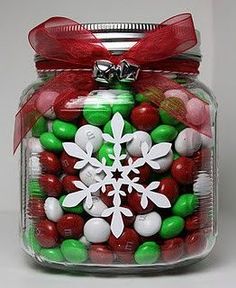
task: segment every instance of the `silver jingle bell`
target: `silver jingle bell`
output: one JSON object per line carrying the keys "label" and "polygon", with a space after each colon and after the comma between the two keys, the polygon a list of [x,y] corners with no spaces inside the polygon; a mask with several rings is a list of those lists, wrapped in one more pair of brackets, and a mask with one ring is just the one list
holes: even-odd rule
{"label": "silver jingle bell", "polygon": [[116,79],[122,82],[128,83],[136,80],[138,76],[139,72],[140,69],[138,65],[132,64],[125,60],[122,60],[117,66],[108,60],[97,60],[94,65],[93,74],[95,81],[107,84]]}
{"label": "silver jingle bell", "polygon": [[139,72],[140,69],[138,65],[132,64],[125,60],[122,60],[118,66],[117,66],[116,70],[118,78],[120,82],[124,82],[128,83],[137,80],[137,79]]}
{"label": "silver jingle bell", "polygon": [[95,80],[95,81],[107,84],[113,79],[116,72],[115,70],[115,66],[110,61],[106,60],[97,60],[95,63],[93,71],[93,76]]}

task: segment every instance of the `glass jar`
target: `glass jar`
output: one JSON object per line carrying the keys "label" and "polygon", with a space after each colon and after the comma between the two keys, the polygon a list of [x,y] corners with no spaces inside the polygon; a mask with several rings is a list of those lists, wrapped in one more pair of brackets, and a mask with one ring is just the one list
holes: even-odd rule
{"label": "glass jar", "polygon": [[[158,104],[150,95],[150,90],[140,92],[130,81],[122,81],[117,78],[107,81],[98,82],[91,90],[56,104],[43,112],[41,108],[49,97],[56,98],[47,86],[66,72],[77,73],[80,69],[65,62],[53,61],[37,55],[35,59],[40,79],[24,91],[21,101],[20,109],[36,95],[36,100],[33,104],[40,113],[21,142],[21,201],[22,213],[21,230],[24,250],[39,263],[45,266],[62,269],[111,273],[128,273],[160,271],[193,263],[204,258],[211,250],[214,245],[217,233],[217,165],[216,142],[216,115],[217,105],[214,97],[206,87],[197,80],[197,73],[164,69],[154,72],[175,85],[175,89],[162,89],[151,90],[162,101]],[[113,23],[109,24],[84,24],[83,27],[93,32],[114,55],[119,55],[129,49],[148,32],[156,28],[156,24]],[[194,48],[172,58],[198,66],[201,59],[198,43]],[[209,121],[211,133],[207,135],[201,128],[204,121]],[[109,63],[103,61],[99,65],[109,69]],[[102,76],[95,70],[95,77]],[[210,114],[209,120],[206,116],[208,110]],[[177,117],[184,111],[184,116]]]}

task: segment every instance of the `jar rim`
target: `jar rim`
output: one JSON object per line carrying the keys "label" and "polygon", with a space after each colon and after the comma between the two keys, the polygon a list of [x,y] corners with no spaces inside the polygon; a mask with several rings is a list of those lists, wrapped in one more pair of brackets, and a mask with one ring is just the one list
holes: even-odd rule
{"label": "jar rim", "polygon": [[158,24],[152,23],[142,23],[134,22],[136,23],[128,22],[102,22],[100,23],[82,23],[82,27],[91,31],[94,33],[99,32],[109,33],[110,32],[125,32],[142,33],[146,32],[151,31],[158,27]]}

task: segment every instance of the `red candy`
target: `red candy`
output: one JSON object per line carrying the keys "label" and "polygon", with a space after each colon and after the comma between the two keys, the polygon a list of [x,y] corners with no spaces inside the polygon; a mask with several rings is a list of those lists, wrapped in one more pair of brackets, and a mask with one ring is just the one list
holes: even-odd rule
{"label": "red candy", "polygon": [[60,235],[65,238],[79,238],[82,234],[84,225],[84,221],[82,217],[78,215],[74,214],[64,214],[57,223],[57,229]]}
{"label": "red candy", "polygon": [[200,232],[194,232],[187,235],[185,239],[185,248],[188,255],[194,255],[199,254],[206,248],[207,240],[203,232],[199,231]]}
{"label": "red candy", "polygon": [[208,218],[207,213],[195,213],[195,214],[188,216],[185,221],[185,228],[187,231],[191,231],[198,230],[207,226],[208,222]]}
{"label": "red candy", "polygon": [[[138,174],[137,174],[133,172],[132,171],[129,175],[130,179],[134,178],[135,177],[139,177],[139,181],[137,182],[142,183],[144,183],[148,181],[150,177],[152,171],[151,167],[147,164],[144,164],[142,167],[138,168],[138,169],[140,173]],[[133,162],[137,159],[139,158],[137,157],[132,157]],[[128,165],[128,159],[125,164]]]}
{"label": "red candy", "polygon": [[128,203],[128,205],[135,213],[140,214],[144,214],[150,212],[154,209],[154,205],[153,202],[149,201],[148,200],[148,204],[146,208],[142,208],[141,204],[141,200],[142,194],[135,191],[132,192],[132,193],[128,195],[127,199]]}
{"label": "red candy", "polygon": [[60,172],[61,168],[61,164],[59,160],[55,154],[51,152],[45,151],[44,151],[40,153],[40,162],[42,166],[43,171],[50,174],[57,174]]}
{"label": "red candy", "polygon": [[[108,193],[113,190],[114,190],[114,187],[111,185],[106,185],[106,191],[104,192],[101,191],[100,195],[100,199],[109,207],[113,206],[113,196],[108,196]],[[121,196],[121,201],[123,202],[126,198],[125,196]],[[124,190],[122,186],[122,191],[125,191],[125,188]]]}
{"label": "red candy", "polygon": [[81,119],[80,117],[77,124],[79,128],[80,127],[88,124],[88,122],[82,117]]}
{"label": "red candy", "polygon": [[44,207],[44,201],[45,200],[41,199],[35,197],[33,197],[29,199],[28,203],[28,207],[27,212],[31,219],[44,219],[46,217]]}
{"label": "red candy", "polygon": [[204,170],[208,171],[210,169],[211,157],[211,150],[207,148],[204,148],[194,153],[193,158],[195,165],[198,170]]}
{"label": "red candy", "polygon": [[80,180],[78,176],[72,175],[67,175],[62,178],[62,182],[63,188],[66,193],[70,193],[73,192],[78,191],[78,189],[73,182],[75,181],[79,181]]}
{"label": "red candy", "polygon": [[89,257],[92,263],[108,264],[112,264],[114,258],[112,250],[108,246],[101,244],[94,244],[90,246],[89,251]]}
{"label": "red candy", "polygon": [[165,195],[169,200],[169,201],[173,204],[177,198],[179,194],[179,188],[178,184],[174,179],[170,177],[165,177],[167,178],[163,178],[160,180],[160,184],[158,188],[158,192]]}
{"label": "red candy", "polygon": [[[81,112],[78,108],[69,108],[70,106],[69,107],[70,102],[72,105],[73,98],[71,101],[69,101],[67,100],[62,103],[61,103],[55,107],[54,108],[55,113],[57,117],[58,118],[65,121],[72,121],[76,119],[80,116]],[[75,100],[77,100],[78,99],[73,99]]]}
{"label": "red candy", "polygon": [[113,197],[109,196],[108,195],[109,192],[115,189],[113,187],[112,185],[106,185],[106,190],[105,192],[101,192],[100,197],[101,200],[109,207],[113,206]]}
{"label": "red candy", "polygon": [[133,256],[134,252],[139,245],[140,244],[140,240],[139,236],[133,229],[129,228],[125,228],[122,234],[119,238],[117,238],[113,235],[110,236],[108,242],[112,249],[116,254],[119,261],[123,263],[132,263],[133,261]]}
{"label": "red candy", "polygon": [[58,245],[59,237],[56,227],[56,226],[52,221],[46,220],[41,220],[36,226],[36,237],[38,241],[41,246],[47,248],[54,247]]}
{"label": "red candy", "polygon": [[62,191],[62,185],[59,179],[55,175],[49,174],[45,174],[40,176],[39,181],[40,185],[45,193],[49,196],[52,197],[58,197],[61,195]]}
{"label": "red candy", "polygon": [[116,238],[112,233],[110,236],[108,242],[111,247],[114,251],[124,252],[128,253],[129,252],[134,252],[139,245],[140,241],[139,235],[133,229],[129,228],[124,228],[124,230],[122,234],[119,238]]}
{"label": "red candy", "polygon": [[126,252],[120,251],[116,251],[116,256],[117,260],[121,263],[128,264],[130,264],[134,262],[134,252],[130,252],[124,251]]}
{"label": "red candy", "polygon": [[174,161],[171,168],[171,173],[175,180],[180,183],[183,184],[189,184],[193,183],[194,177],[196,171],[196,167],[194,162],[192,159],[185,157],[180,157]]}
{"label": "red candy", "polygon": [[[131,211],[133,215],[129,217],[126,216],[122,214],[122,216],[123,222],[125,227],[129,227],[130,226],[134,223],[135,219],[135,215],[131,208],[130,207],[126,205],[122,205],[122,207],[127,208]],[[110,223],[111,223],[112,219],[112,217],[110,216],[108,217],[106,217],[106,221]]]}
{"label": "red candy", "polygon": [[140,130],[149,131],[156,127],[159,121],[159,114],[157,108],[148,103],[145,102],[139,105],[134,108],[133,109],[131,113],[131,121],[134,126],[138,129]]}
{"label": "red candy", "polygon": [[78,174],[78,170],[75,169],[74,166],[78,160],[79,159],[70,156],[64,151],[63,150],[61,157],[61,164],[63,169],[65,173],[72,175],[74,175]]}
{"label": "red candy", "polygon": [[133,215],[130,217],[126,217],[128,216],[122,215],[122,216],[124,223],[124,224],[126,227],[130,226],[134,223],[135,219],[135,217],[134,213],[131,208],[132,207],[130,207],[127,205],[122,205],[122,207],[128,208],[132,213]]}
{"label": "red candy", "polygon": [[173,262],[178,260],[183,256],[184,252],[184,242],[182,238],[178,237],[175,238],[166,240],[161,246],[161,253],[163,261],[168,262]]}

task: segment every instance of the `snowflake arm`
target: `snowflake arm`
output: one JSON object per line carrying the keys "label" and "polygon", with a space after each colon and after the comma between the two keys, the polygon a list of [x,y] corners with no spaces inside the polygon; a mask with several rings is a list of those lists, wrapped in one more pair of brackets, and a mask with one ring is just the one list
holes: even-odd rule
{"label": "snowflake arm", "polygon": [[112,233],[113,233],[116,238],[120,237],[124,229],[124,224],[122,215],[129,217],[133,216],[132,212],[127,208],[117,205],[110,208],[104,210],[102,214],[102,217],[108,217],[112,215],[111,228]]}
{"label": "snowflake arm", "polygon": [[81,203],[85,198],[85,203],[90,209],[93,203],[92,200],[92,193],[96,192],[98,187],[94,185],[94,186],[87,187],[83,182],[79,181],[73,181],[74,185],[81,190],[68,194],[65,198],[62,204],[62,206],[67,207],[74,207]]}
{"label": "snowflake arm", "polygon": [[142,191],[138,191],[142,193],[141,201],[140,205],[141,203],[142,208],[146,208],[148,204],[148,199],[152,201],[157,207],[164,208],[169,208],[171,207],[170,202],[166,196],[162,194],[155,191],[159,186],[161,182],[155,181],[151,183],[146,187],[143,187]]}
{"label": "snowflake arm", "polygon": [[148,152],[148,146],[146,142],[143,142],[141,148],[143,156],[143,157],[146,163],[152,168],[156,170],[160,169],[160,166],[158,162],[158,159],[163,157],[167,155],[171,150],[171,148],[172,144],[167,142],[157,144],[151,147],[151,148]]}

